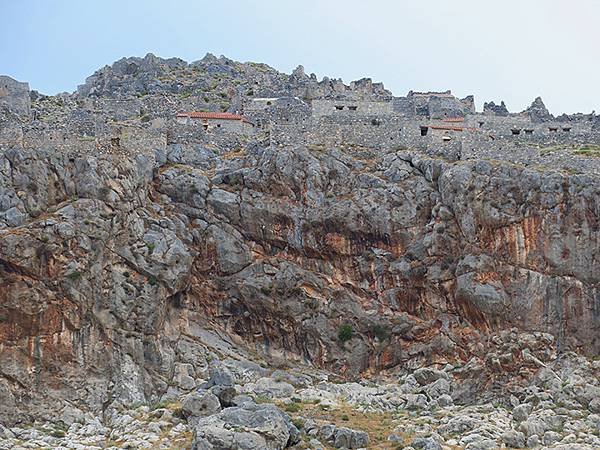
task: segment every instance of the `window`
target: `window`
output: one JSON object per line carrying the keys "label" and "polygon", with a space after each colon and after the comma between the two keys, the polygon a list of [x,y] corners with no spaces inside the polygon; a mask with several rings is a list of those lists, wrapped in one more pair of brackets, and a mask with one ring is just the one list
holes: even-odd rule
{"label": "window", "polygon": [[428,127],[424,126],[421,126],[420,128],[421,136],[426,136],[428,132]]}
{"label": "window", "polygon": [[519,129],[512,129],[511,131],[513,135],[519,135],[521,130]]}
{"label": "window", "polygon": [[525,134],[526,134],[530,135],[534,133],[532,132],[535,130],[531,129],[526,129],[524,130]]}
{"label": "window", "polygon": [[371,120],[371,125],[376,126],[377,126],[381,125],[381,121],[379,119],[375,119],[375,118]]}
{"label": "window", "polygon": [[567,133],[571,131],[571,127],[563,127],[562,130],[563,132],[567,132]]}
{"label": "window", "polygon": [[484,122],[483,121],[479,121],[478,123],[480,128],[482,128],[484,124]]}
{"label": "window", "polygon": [[272,102],[271,104],[271,101],[267,101],[266,104],[267,106],[271,106]]}
{"label": "window", "polygon": [[357,106],[349,106],[348,109],[352,111],[356,111],[357,110]]}
{"label": "window", "polygon": [[338,105],[336,105],[335,108],[337,110],[343,110],[344,106]]}
{"label": "window", "polygon": [[548,128],[549,132],[557,132],[557,128],[555,127],[550,127]]}

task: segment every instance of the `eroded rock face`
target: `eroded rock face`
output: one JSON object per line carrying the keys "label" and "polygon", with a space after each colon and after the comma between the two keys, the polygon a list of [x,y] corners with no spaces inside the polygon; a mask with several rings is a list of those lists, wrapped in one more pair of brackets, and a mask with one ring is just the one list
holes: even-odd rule
{"label": "eroded rock face", "polygon": [[[0,153],[0,409],[2,420],[18,421],[49,413],[48,403],[61,410],[67,401],[101,411],[115,402],[132,403],[158,398],[174,384],[201,376],[207,370],[207,329],[216,330],[236,345],[272,357],[305,362],[349,376],[392,367],[417,366],[427,361],[466,361],[475,355],[484,358],[486,333],[514,327],[551,333],[560,348],[575,347],[598,353],[598,229],[598,181],[592,176],[537,171],[489,161],[446,162],[406,151],[379,152],[248,145],[234,156],[217,151],[192,153],[170,152],[157,160],[147,156],[82,155],[13,149]],[[510,368],[516,359],[540,360],[535,347],[524,342],[489,362],[490,367]],[[350,339],[341,343],[339,329],[344,323],[351,327]]]}

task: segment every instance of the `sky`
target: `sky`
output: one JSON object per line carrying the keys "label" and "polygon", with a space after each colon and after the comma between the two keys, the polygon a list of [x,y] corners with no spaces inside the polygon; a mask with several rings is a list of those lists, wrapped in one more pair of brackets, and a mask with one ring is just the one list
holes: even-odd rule
{"label": "sky", "polygon": [[179,57],[190,62],[200,59],[208,52],[241,61],[264,62],[288,74],[300,63],[308,73],[349,81],[365,77],[381,82],[397,96],[404,95],[409,91],[450,90],[460,98],[473,93],[479,110],[484,101],[505,101],[510,111],[522,111],[539,95],[553,114],[600,111],[600,0],[305,0],[301,1],[275,0],[254,1],[246,0],[0,0],[0,73],[30,83],[30,87],[45,94],[72,91],[96,70],[125,56],[143,56],[149,52],[162,57]]}

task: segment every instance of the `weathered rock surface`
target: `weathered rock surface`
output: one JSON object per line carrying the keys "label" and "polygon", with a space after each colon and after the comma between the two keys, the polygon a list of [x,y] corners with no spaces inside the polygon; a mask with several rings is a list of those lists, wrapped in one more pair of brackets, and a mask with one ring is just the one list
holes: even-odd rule
{"label": "weathered rock surface", "polygon": [[[305,148],[264,148],[250,144],[239,158],[211,158],[211,171],[165,161],[160,165],[144,155],[133,157],[51,154],[13,148],[0,155],[1,214],[0,251],[2,289],[0,295],[1,372],[8,387],[4,405],[21,407],[40,397],[70,399],[99,410],[111,397],[131,402],[160,397],[175,374],[175,364],[187,363],[188,385],[207,368],[204,328],[219,329],[262,354],[304,361],[348,375],[440,358],[455,362],[486,356],[489,367],[507,371],[520,359],[538,367],[551,355],[538,342],[557,340],[558,347],[581,346],[590,352],[598,352],[593,301],[599,273],[593,262],[598,251],[596,221],[598,182],[591,176],[536,172],[485,161],[446,163],[406,152],[354,154],[331,149],[319,154]],[[478,348],[489,332],[514,327],[536,329],[554,334],[519,343],[493,358]],[[350,345],[339,345],[338,330],[344,322],[353,330]],[[432,397],[449,393],[440,385]],[[501,350],[503,342],[485,343]]]}

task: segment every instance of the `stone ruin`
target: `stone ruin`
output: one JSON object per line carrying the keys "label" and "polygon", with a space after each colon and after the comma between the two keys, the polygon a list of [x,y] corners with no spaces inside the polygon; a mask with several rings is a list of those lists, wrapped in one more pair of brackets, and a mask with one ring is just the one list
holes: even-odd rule
{"label": "stone ruin", "polygon": [[[485,102],[482,112],[476,111],[473,95],[458,99],[450,90],[438,92],[410,92],[405,96],[395,96],[382,85],[366,78],[346,84],[342,80],[325,78],[319,81],[314,74],[307,75],[301,65],[287,76],[263,64],[242,63],[209,54],[201,60],[190,64],[177,58],[163,59],[148,54],[145,58],[125,58],[96,72],[73,94],[46,96],[29,91],[29,85],[5,76],[0,77],[0,106],[4,112],[0,140],[5,144],[32,148],[42,146],[54,149],[107,152],[144,153],[163,148],[165,144],[194,136],[195,142],[232,147],[249,135],[273,145],[313,145],[388,148],[411,148],[461,159],[481,156],[527,163],[540,159],[540,148],[600,143],[600,119],[595,113],[552,116],[539,96],[525,111],[511,114],[504,103]],[[198,121],[178,123],[177,114],[196,111],[200,114],[234,114],[243,116],[245,126],[235,127],[223,123],[208,127]],[[123,134],[140,138],[127,139]]]}

